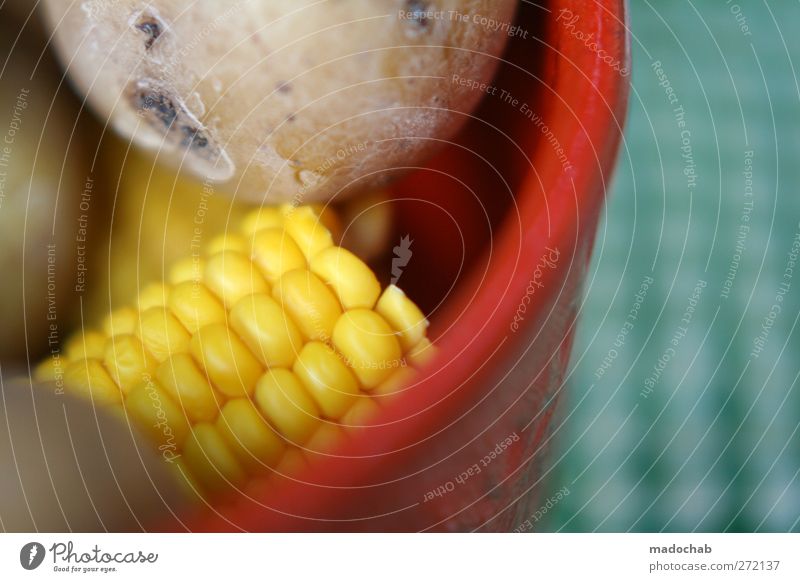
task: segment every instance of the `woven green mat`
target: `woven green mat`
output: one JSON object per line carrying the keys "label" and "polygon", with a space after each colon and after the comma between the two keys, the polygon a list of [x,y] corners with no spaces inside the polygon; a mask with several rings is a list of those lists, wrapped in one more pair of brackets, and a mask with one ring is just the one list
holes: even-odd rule
{"label": "woven green mat", "polygon": [[630,1],[634,69],[627,133],[605,216],[600,226],[568,382],[546,487],[551,496],[566,486],[570,493],[554,503],[536,525],[542,531],[800,531],[800,331],[800,260],[792,253],[800,248],[800,42],[800,5],[796,2]]}

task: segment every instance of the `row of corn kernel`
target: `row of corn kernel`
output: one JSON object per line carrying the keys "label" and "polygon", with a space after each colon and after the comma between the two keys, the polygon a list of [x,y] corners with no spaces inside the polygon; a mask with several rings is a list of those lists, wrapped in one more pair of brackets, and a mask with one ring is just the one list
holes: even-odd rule
{"label": "row of corn kernel", "polygon": [[[66,388],[102,404],[116,405],[119,413],[132,417],[158,447],[167,460],[203,490],[213,491],[242,483],[247,477],[272,468],[284,472],[304,462],[299,450],[326,451],[344,435],[339,427],[361,425],[378,408],[374,396],[389,392],[408,376],[407,362],[419,365],[433,350],[425,335],[428,322],[416,306],[395,285],[382,290],[373,272],[357,257],[336,245],[314,208],[286,206],[256,210],[244,221],[240,234],[229,234],[208,242],[206,257],[192,257],[173,266],[168,285],[156,284],[146,287],[138,298],[138,310],[126,307],[108,314],[102,331],[79,334],[66,344],[63,380]],[[52,365],[39,369],[41,379],[53,378]]]}

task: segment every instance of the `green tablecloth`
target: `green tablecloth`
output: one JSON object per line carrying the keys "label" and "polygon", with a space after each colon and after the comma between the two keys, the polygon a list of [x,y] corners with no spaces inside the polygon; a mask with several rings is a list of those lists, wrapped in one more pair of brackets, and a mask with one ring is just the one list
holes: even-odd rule
{"label": "green tablecloth", "polygon": [[796,1],[772,2],[710,0],[698,2],[632,0],[629,5],[634,67],[628,127],[606,213],[600,226],[565,398],[561,402],[563,422],[557,432],[547,484],[551,495],[566,485],[570,493],[552,507],[537,524],[538,530],[751,531],[800,530],[800,331],[800,263],[793,264],[800,240],[800,4]]}

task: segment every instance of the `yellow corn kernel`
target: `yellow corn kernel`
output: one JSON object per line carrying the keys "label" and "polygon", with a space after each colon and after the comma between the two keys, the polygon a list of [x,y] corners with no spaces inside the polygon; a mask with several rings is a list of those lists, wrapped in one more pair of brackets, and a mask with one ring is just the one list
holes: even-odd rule
{"label": "yellow corn kernel", "polygon": [[298,448],[290,447],[285,452],[280,462],[276,468],[276,473],[280,475],[296,475],[308,467],[308,462],[302,451]]}
{"label": "yellow corn kernel", "polygon": [[362,261],[349,251],[340,247],[330,247],[319,252],[310,262],[309,266],[310,270],[327,284],[332,287],[344,309],[350,309],[361,308],[372,309],[381,293],[381,286],[373,271]]}
{"label": "yellow corn kernel", "polygon": [[52,382],[63,383],[63,376],[64,368],[71,360],[65,357],[57,356],[48,356],[35,367],[33,377],[38,382]]}
{"label": "yellow corn kernel", "polygon": [[242,237],[235,234],[226,233],[218,235],[211,239],[205,249],[205,253],[209,256],[222,252],[229,251],[237,252],[243,254],[247,254],[248,250],[248,246],[246,240]]}
{"label": "yellow corn kernel", "polygon": [[190,345],[190,351],[196,362],[205,369],[212,383],[220,392],[230,397],[237,397],[252,394],[256,384],[263,371],[262,366],[237,336],[223,324],[212,324],[204,327],[193,335]]}
{"label": "yellow corn kernel", "polygon": [[320,223],[318,214],[311,208],[307,206],[302,206],[286,210],[283,227],[286,231],[295,241],[307,260],[311,260],[317,253],[333,245],[333,240],[330,231]]}
{"label": "yellow corn kernel", "polygon": [[343,445],[346,440],[346,436],[342,428],[336,424],[327,422],[323,422],[308,442],[304,447],[306,453],[317,454],[330,455]]}
{"label": "yellow corn kernel", "polygon": [[282,229],[265,229],[256,233],[253,238],[252,251],[252,259],[269,282],[273,283],[279,279],[284,273],[297,269],[305,268],[307,264],[305,256],[301,251],[296,242]]}
{"label": "yellow corn kernel", "polygon": [[216,254],[207,260],[204,273],[204,280],[209,289],[214,292],[227,308],[243,297],[255,293],[269,293],[269,287],[259,271],[245,256],[235,252],[226,252]]}
{"label": "yellow corn kernel", "polygon": [[177,261],[171,267],[169,273],[169,281],[172,285],[176,285],[187,282],[197,283],[201,281],[204,267],[204,261],[198,256],[191,256]]}
{"label": "yellow corn kernel", "polygon": [[326,341],[330,339],[333,328],[342,311],[339,303],[332,291],[316,275],[304,269],[298,269],[284,274],[278,281],[273,289],[273,296],[283,307],[298,326],[305,339]]}
{"label": "yellow corn kernel", "polygon": [[65,355],[67,359],[72,360],[91,358],[98,359],[102,359],[104,355],[105,345],[107,337],[99,332],[87,331],[87,332],[75,334],[65,345]]}
{"label": "yellow corn kernel", "polygon": [[408,359],[415,367],[421,367],[429,363],[435,356],[437,352],[437,349],[427,337],[423,337],[417,345],[408,352]]}
{"label": "yellow corn kernel", "polygon": [[359,392],[358,382],[349,369],[334,351],[326,345],[319,342],[314,341],[306,344],[303,348],[293,366],[293,370],[311,396],[315,401],[326,418],[333,420],[337,420],[343,416],[355,401]]}
{"label": "yellow corn kernel", "polygon": [[138,297],[138,307],[141,312],[156,307],[162,307],[167,305],[169,294],[169,288],[165,285],[161,283],[151,283],[143,288]]}
{"label": "yellow corn kernel", "polygon": [[210,324],[224,322],[226,317],[226,312],[219,300],[203,285],[187,281],[179,284],[171,289],[169,297],[169,308],[185,328],[191,333],[196,333],[200,328]]}
{"label": "yellow corn kernel", "polygon": [[371,192],[366,192],[346,200],[337,210],[343,223],[347,226],[339,245],[350,250],[364,261],[371,261],[380,255],[389,245],[389,238],[392,232],[393,208],[390,202],[391,196],[388,191],[379,189]]}
{"label": "yellow corn kernel", "polygon": [[376,312],[366,309],[354,309],[343,314],[335,325],[332,337],[334,346],[343,356],[363,386],[367,390],[373,389],[390,376],[396,369],[405,365],[398,340],[388,323]]}
{"label": "yellow corn kernel", "polygon": [[290,214],[302,207],[292,202],[287,203],[283,203],[276,207],[277,212],[278,211],[282,221],[284,221]]}
{"label": "yellow corn kernel", "polygon": [[200,421],[212,421],[217,417],[222,399],[209,384],[205,376],[197,367],[190,355],[183,353],[179,353],[172,356],[161,364],[156,371],[156,376],[161,386],[185,412],[189,419],[195,422]]}
{"label": "yellow corn kernel", "polygon": [[417,371],[409,365],[398,369],[384,382],[370,392],[371,396],[376,397],[377,402],[380,404],[387,402],[389,396],[395,395],[413,386],[414,379],[417,375]]}
{"label": "yellow corn kernel", "polygon": [[374,420],[378,415],[380,411],[380,407],[373,398],[365,397],[360,397],[356,402],[345,414],[341,420],[341,425],[350,428],[356,428],[371,425]]}
{"label": "yellow corn kernel", "polygon": [[207,423],[199,423],[193,426],[184,448],[183,457],[186,465],[201,484],[213,492],[223,490],[242,483],[246,477],[245,471],[225,442],[215,425]]}
{"label": "yellow corn kernel", "polygon": [[267,371],[258,382],[255,393],[255,400],[260,410],[264,416],[290,443],[298,445],[305,443],[317,429],[320,423],[321,412],[315,402],[307,392],[300,381],[292,371],[279,368],[274,368]]}
{"label": "yellow corn kernel", "polygon": [[407,351],[419,343],[425,336],[429,323],[419,308],[406,295],[401,289],[394,285],[390,285],[385,290],[378,301],[375,309],[390,325],[399,335],[402,350]]}
{"label": "yellow corn kernel", "polygon": [[330,231],[333,240],[338,241],[341,237],[342,229],[342,225],[337,212],[333,208],[330,204],[313,204],[309,206],[318,217],[319,222]]}
{"label": "yellow corn kernel", "polygon": [[160,362],[166,359],[172,353],[187,351],[191,336],[184,326],[164,307],[153,307],[141,313],[135,334],[142,342],[149,353],[153,355],[156,360]]}
{"label": "yellow corn kernel", "polygon": [[256,357],[267,367],[290,367],[304,343],[299,328],[270,295],[258,294],[245,297],[235,304],[230,313],[230,325],[242,339]]}
{"label": "yellow corn kernel", "polygon": [[94,403],[106,405],[115,403],[121,400],[122,395],[119,389],[100,361],[95,359],[75,360],[66,366],[63,376],[64,382],[68,389],[77,395],[92,399]]}
{"label": "yellow corn kernel", "polygon": [[153,358],[148,354],[141,341],[132,335],[120,335],[107,339],[104,357],[104,364],[110,375],[124,394],[133,386],[142,381],[143,376],[151,371],[154,366]]}
{"label": "yellow corn kernel", "polygon": [[247,215],[242,222],[241,231],[247,236],[251,236],[262,229],[275,228],[280,228],[283,224],[283,214],[278,208],[266,206],[254,210]]}
{"label": "yellow corn kernel", "polygon": [[108,336],[112,336],[124,334],[132,334],[135,328],[138,314],[133,308],[122,308],[113,311],[106,317],[103,323],[103,330]]}
{"label": "yellow corn kernel", "polygon": [[267,467],[273,467],[277,465],[285,449],[284,442],[276,433],[274,429],[267,424],[250,400],[245,398],[236,398],[225,404],[216,423],[217,428],[242,465],[254,472],[261,472]]}
{"label": "yellow corn kernel", "polygon": [[131,389],[125,400],[125,409],[130,417],[134,419],[138,427],[145,433],[161,452],[168,451],[174,452],[180,450],[184,445],[190,430],[190,426],[183,412],[169,397],[152,378],[146,378]]}

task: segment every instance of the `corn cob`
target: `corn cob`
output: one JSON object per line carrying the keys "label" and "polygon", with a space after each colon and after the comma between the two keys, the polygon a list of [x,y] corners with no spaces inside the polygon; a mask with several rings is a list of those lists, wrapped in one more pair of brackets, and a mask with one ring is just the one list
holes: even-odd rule
{"label": "corn cob", "polygon": [[150,285],[140,292],[136,308],[128,307],[110,312],[100,330],[80,332],[66,343],[61,359],[49,359],[37,368],[37,380],[61,382],[67,391],[80,394],[130,420],[147,433],[167,460],[198,495],[204,495],[242,485],[247,479],[274,471],[285,473],[305,464],[310,454],[328,452],[355,427],[362,426],[379,410],[381,397],[395,392],[435,350],[426,337],[427,320],[417,306],[393,285],[383,289],[373,272],[356,256],[336,244],[315,208],[286,206],[260,208],[244,218],[239,233],[227,234],[210,241],[205,255],[174,264],[167,283]]}

